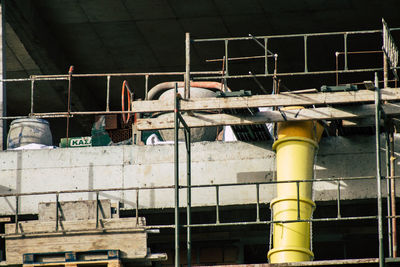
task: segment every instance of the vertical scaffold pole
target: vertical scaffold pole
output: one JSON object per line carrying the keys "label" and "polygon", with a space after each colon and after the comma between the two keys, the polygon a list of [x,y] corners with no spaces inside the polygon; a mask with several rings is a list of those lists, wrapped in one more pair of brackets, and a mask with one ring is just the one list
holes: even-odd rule
{"label": "vertical scaffold pole", "polygon": [[184,97],[185,99],[189,99],[190,97],[190,33],[186,33],[185,38],[185,49],[186,53],[185,68],[185,76],[184,83],[185,81],[184,87],[185,85],[184,92]]}
{"label": "vertical scaffold pole", "polygon": [[179,110],[178,87],[177,83],[175,84],[174,105],[174,119],[175,123],[174,130],[174,165],[175,189],[174,187],[175,193],[175,267],[179,267],[180,263],[180,255],[179,248],[180,250],[179,241],[179,143],[178,145],[179,139],[179,121],[178,114]]}
{"label": "vertical scaffold pole", "polygon": [[191,226],[190,228],[191,222],[191,137],[190,128],[186,129],[185,127],[185,132],[187,156],[187,209],[187,267],[191,267]]}
{"label": "vertical scaffold pole", "polygon": [[377,74],[375,74],[375,127],[376,133],[375,131],[376,139],[376,171],[377,193],[377,199],[378,221],[378,231],[379,253],[379,267],[384,267],[385,265],[384,251],[383,242],[383,231],[382,208],[382,202],[381,179],[381,167],[380,154],[381,156],[380,149],[380,121],[381,117],[380,110],[380,91],[379,87],[377,83]]}
{"label": "vertical scaffold pole", "polygon": [[390,175],[391,171],[390,160],[390,127],[389,125],[389,129],[386,130],[385,135],[385,141],[386,146],[385,147],[385,152],[386,174],[386,178],[385,178],[387,190],[387,211],[388,219],[387,217],[388,238],[388,255],[390,258],[393,257],[392,250],[393,252],[392,239],[392,221],[390,216],[392,215],[391,212],[391,197],[390,192],[391,182]]}

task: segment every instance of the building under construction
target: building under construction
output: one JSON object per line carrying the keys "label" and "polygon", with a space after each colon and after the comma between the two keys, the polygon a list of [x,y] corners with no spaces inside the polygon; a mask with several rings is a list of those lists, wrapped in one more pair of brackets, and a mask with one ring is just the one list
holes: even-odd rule
{"label": "building under construction", "polygon": [[2,138],[0,156],[0,265],[32,267],[43,266],[152,266],[161,267],[238,265],[251,267],[268,266],[327,266],[348,265],[395,266],[400,264],[397,243],[398,239],[400,182],[398,162],[400,115],[399,63],[400,19],[398,1],[289,1],[282,3],[267,1],[179,1],[103,0],[99,1],[1,0],[1,50],[0,131]]}

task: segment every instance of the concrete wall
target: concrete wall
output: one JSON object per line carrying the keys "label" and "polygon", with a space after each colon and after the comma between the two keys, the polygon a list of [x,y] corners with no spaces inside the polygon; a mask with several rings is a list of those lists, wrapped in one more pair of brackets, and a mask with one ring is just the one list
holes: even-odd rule
{"label": "concrete wall", "polygon": [[[19,192],[30,192],[83,189],[100,189],[122,187],[169,186],[174,185],[173,145],[159,145],[155,146],[129,146],[78,148],[69,148],[50,150],[10,151],[0,152],[0,194]],[[210,142],[192,144],[192,185],[271,181],[274,175],[275,155],[271,148],[273,142],[255,143],[234,142],[230,143]],[[357,136],[352,138],[336,137],[324,138],[321,142],[316,167],[316,177],[342,177],[375,175],[375,148],[374,137]],[[220,205],[256,203],[255,185],[249,186],[220,187]],[[139,208],[167,208],[174,206],[174,194],[172,189],[161,189],[140,191]],[[341,198],[349,199],[372,198],[376,196],[376,180],[341,182]],[[20,212],[26,214],[37,214],[39,202],[55,201],[55,195],[20,197]],[[215,206],[215,188],[199,188],[192,191],[193,206]],[[135,191],[105,192],[100,194],[101,198],[111,199],[112,202],[121,202],[125,208],[134,208],[136,199]],[[314,185],[316,201],[334,200],[336,196],[337,183],[319,182]],[[14,214],[15,210],[15,197],[0,197],[0,215]],[[79,193],[77,194],[60,194],[60,201],[95,199],[95,193]],[[260,190],[260,198],[262,202],[268,202],[275,197],[274,185],[261,185]],[[186,185],[185,169],[186,163],[184,143],[180,147],[180,184]],[[186,191],[181,189],[181,203],[184,207],[186,201]]]}

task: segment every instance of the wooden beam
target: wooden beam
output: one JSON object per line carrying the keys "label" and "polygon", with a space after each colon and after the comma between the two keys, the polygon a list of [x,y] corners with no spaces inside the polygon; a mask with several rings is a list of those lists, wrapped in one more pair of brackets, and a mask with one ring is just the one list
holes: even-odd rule
{"label": "wooden beam", "polygon": [[[184,111],[193,110],[227,109],[244,108],[287,106],[305,105],[303,106],[313,105],[340,104],[347,103],[351,103],[374,102],[374,91],[366,90],[361,90],[359,91],[337,92],[318,93],[298,94],[259,95],[246,97],[209,98],[202,98],[183,100],[180,103],[180,110]],[[141,113],[142,112],[173,112],[173,100],[169,101],[152,100],[154,101],[135,101],[132,103],[133,111]],[[389,101],[400,100],[400,92],[399,88],[391,89],[381,89],[381,101]]]}
{"label": "wooden beam", "polygon": [[[270,111],[260,112],[254,115],[256,116],[242,115],[220,114],[201,115],[197,114],[193,116],[183,115],[185,121],[189,127],[204,127],[230,125],[240,125],[261,124],[274,122],[293,121],[322,120],[345,119],[352,119],[373,116],[375,111],[375,104],[364,104],[366,105],[351,106],[336,108],[328,107],[309,109],[299,109],[283,111],[281,113],[278,111]],[[147,119],[138,119],[137,124],[138,130],[170,129],[174,127],[174,118],[172,112],[170,116],[166,116],[161,119],[157,118]],[[396,115],[400,114],[400,104],[382,104],[384,110],[387,115]]]}

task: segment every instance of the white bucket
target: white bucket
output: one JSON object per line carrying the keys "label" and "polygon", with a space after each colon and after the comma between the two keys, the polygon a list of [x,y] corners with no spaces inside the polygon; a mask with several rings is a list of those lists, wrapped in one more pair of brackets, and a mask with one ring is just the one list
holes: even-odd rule
{"label": "white bucket", "polygon": [[12,149],[33,143],[46,145],[51,146],[52,144],[52,136],[49,125],[48,121],[41,119],[19,119],[12,121],[8,134],[7,141],[7,148]]}

